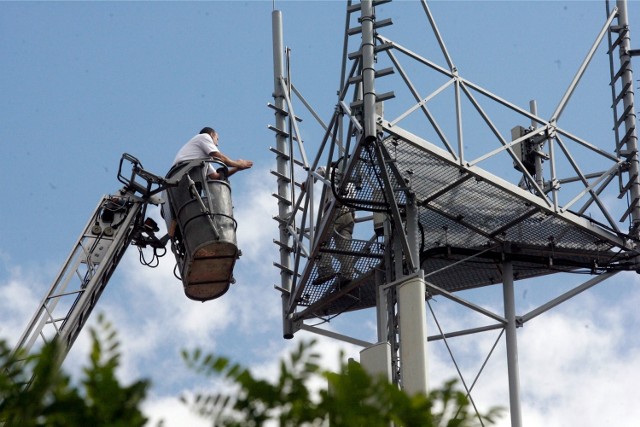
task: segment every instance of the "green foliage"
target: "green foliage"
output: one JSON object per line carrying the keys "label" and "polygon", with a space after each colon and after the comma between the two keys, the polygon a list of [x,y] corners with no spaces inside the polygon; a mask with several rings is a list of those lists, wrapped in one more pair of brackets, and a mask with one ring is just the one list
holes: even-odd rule
{"label": "green foliage", "polygon": [[70,384],[69,376],[59,369],[61,349],[60,344],[56,341],[48,343],[35,355],[22,360],[24,355],[13,355],[4,342],[0,343],[0,421],[5,426],[35,427],[40,426],[62,427],[89,426],[131,427],[144,426],[146,419],[139,407],[145,396],[149,385],[147,381],[137,381],[128,386],[121,385],[115,375],[119,362],[119,342],[113,327],[100,316],[99,323],[100,331],[91,330],[92,346],[89,366],[85,368],[81,383],[83,387],[82,391]]}
{"label": "green foliage", "polygon": [[[280,427],[324,426],[411,427],[472,427],[493,424],[501,411],[493,408],[488,413],[476,415],[463,392],[455,390],[454,380],[426,395],[410,396],[385,379],[370,377],[357,362],[343,362],[337,373],[323,371],[319,365],[320,355],[314,351],[315,342],[300,342],[295,350],[279,363],[279,376],[273,381],[257,378],[246,368],[223,357],[206,354],[199,350],[183,353],[187,366],[204,376],[215,377],[223,381],[226,392],[203,393],[181,398],[185,403],[219,427],[257,427],[276,422]],[[148,381],[137,381],[127,386],[120,384],[115,375],[121,355],[117,335],[111,324],[99,316],[99,330],[91,329],[92,346],[88,366],[84,369],[79,388],[72,385],[68,376],[59,369],[60,347],[55,343],[46,344],[36,356],[14,355],[4,342],[0,342],[0,424],[4,427],[108,427],[136,427],[145,425],[146,419],[139,408],[146,395]],[[314,382],[323,386],[321,390],[313,393],[308,386]]]}
{"label": "green foliage", "polygon": [[182,397],[183,401],[191,406],[202,416],[213,419],[216,426],[243,426],[248,427],[261,426],[269,420],[279,420],[281,427],[298,426],[308,423],[313,424],[314,420],[323,418],[319,408],[310,404],[311,398],[306,382],[321,371],[318,364],[319,354],[311,352],[311,345],[301,343],[296,351],[291,354],[289,360],[282,360],[280,364],[280,375],[277,381],[273,383],[254,377],[249,370],[224,358],[211,355],[203,355],[199,349],[191,353],[183,352],[183,357],[190,368],[205,375],[220,375],[231,383],[236,390],[234,394],[217,393],[213,394],[197,394],[192,398]]}
{"label": "green foliage", "polygon": [[[246,427],[262,426],[268,421],[277,421],[281,427],[298,426],[346,426],[389,427],[393,422],[395,426],[445,427],[469,427],[493,424],[502,410],[495,408],[484,414],[476,415],[463,392],[455,390],[455,381],[447,382],[442,388],[431,391],[428,396],[420,394],[410,396],[383,378],[373,378],[356,362],[343,363],[338,373],[323,372],[318,365],[319,354],[312,350],[315,342],[307,343],[301,342],[288,359],[281,361],[279,376],[274,382],[256,378],[245,368],[222,357],[216,357],[210,354],[205,355],[199,350],[182,353],[188,367],[204,375],[221,377],[231,391],[227,393],[202,393],[189,397],[183,396],[182,400],[203,417],[213,420],[213,426]],[[327,390],[322,390],[314,397],[308,388],[309,380],[320,379],[329,386]]]}
{"label": "green foliage", "polygon": [[102,326],[101,337],[96,330],[91,329],[92,343],[92,350],[90,354],[90,365],[84,369],[84,378],[82,382],[85,388],[86,400],[90,410],[89,414],[93,419],[91,423],[82,425],[101,425],[117,427],[134,426],[143,426],[147,420],[139,408],[145,397],[150,383],[146,380],[137,381],[128,386],[122,386],[114,374],[119,365],[120,353],[117,334],[112,325],[99,316],[98,322]]}

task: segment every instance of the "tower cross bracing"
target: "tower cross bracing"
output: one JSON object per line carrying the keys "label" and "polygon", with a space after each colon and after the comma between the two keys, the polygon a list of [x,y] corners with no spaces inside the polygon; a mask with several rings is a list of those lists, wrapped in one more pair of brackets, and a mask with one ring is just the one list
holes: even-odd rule
{"label": "tower cross bracing", "polygon": [[[538,113],[535,100],[524,108],[486,89],[458,69],[426,0],[418,4],[438,52],[427,55],[385,33],[394,26],[391,19],[376,15],[375,9],[387,1],[364,1],[347,5],[340,85],[333,115],[325,123],[297,88],[288,66],[291,58],[274,36],[274,99],[276,147],[279,214],[281,259],[276,264],[281,270],[285,336],[291,337],[297,329],[312,329],[305,321],[326,321],[346,312],[376,308],[379,341],[389,341],[394,356],[400,345],[396,284],[419,273],[426,284],[425,301],[441,295],[493,319],[497,324],[483,329],[516,327],[621,271],[637,271],[640,201],[633,91],[632,56],[626,1],[610,5],[568,87],[557,95],[557,103],[547,118]],[[455,292],[525,279],[570,271],[593,275],[588,281],[522,316],[492,313],[457,296]],[[610,57],[613,122],[612,142],[592,141],[566,122],[567,111],[595,55],[607,51]],[[355,232],[349,246],[341,244],[332,224],[336,211],[346,206],[356,212]],[[321,283],[319,264],[330,257],[333,267],[349,266],[347,283],[338,276]],[[317,152],[307,153],[303,116],[322,129],[322,140],[312,142]],[[328,176],[318,173],[318,166],[340,170]],[[517,388],[517,372],[510,372],[510,388]],[[624,205],[610,203],[611,195],[628,203]],[[519,425],[517,409],[511,424]],[[394,379],[403,383],[397,368]],[[327,204],[327,195],[333,195],[334,202]],[[412,45],[425,42],[408,38]],[[396,369],[400,361],[392,356]],[[430,338],[443,339],[444,333]],[[478,332],[481,328],[458,333]]]}

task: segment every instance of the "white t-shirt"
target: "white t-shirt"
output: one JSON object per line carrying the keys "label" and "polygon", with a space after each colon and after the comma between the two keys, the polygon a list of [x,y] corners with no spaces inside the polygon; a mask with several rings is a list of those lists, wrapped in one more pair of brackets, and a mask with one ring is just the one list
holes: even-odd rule
{"label": "white t-shirt", "polygon": [[[219,151],[209,134],[198,134],[189,140],[177,153],[173,163],[175,165],[181,162],[190,160],[210,158],[210,153]],[[209,173],[216,172],[214,167],[210,162],[209,167]]]}
{"label": "white t-shirt", "polygon": [[177,153],[173,163],[174,165],[180,162],[197,159],[208,158],[210,157],[210,153],[219,151],[209,134],[198,134],[189,140]]}

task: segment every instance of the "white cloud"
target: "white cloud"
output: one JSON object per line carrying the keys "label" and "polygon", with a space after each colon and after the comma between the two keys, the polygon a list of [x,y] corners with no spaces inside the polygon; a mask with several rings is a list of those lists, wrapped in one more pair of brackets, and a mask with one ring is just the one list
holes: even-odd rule
{"label": "white cloud", "polygon": [[176,397],[172,396],[161,396],[157,397],[153,396],[146,401],[143,407],[143,411],[149,419],[147,423],[148,426],[156,426],[162,420],[162,427],[181,427],[185,426],[200,427],[210,427],[212,422],[195,414],[191,410]]}
{"label": "white cloud", "polygon": [[276,327],[280,321],[281,306],[279,293],[274,290],[274,285],[280,285],[279,273],[272,263],[280,258],[278,250],[273,240],[277,233],[277,224],[272,217],[276,214],[275,201],[271,194],[276,181],[267,169],[253,169],[245,173],[247,178],[240,191],[234,194],[234,216],[238,224],[237,235],[239,247],[242,251],[242,255],[236,263],[234,273],[237,283],[231,287],[230,296],[234,304],[234,322],[246,331],[265,333],[266,329]]}
{"label": "white cloud", "polygon": [[520,339],[521,380],[523,393],[523,417],[546,417],[546,426],[582,425],[586,426],[607,425],[626,425],[640,416],[640,408],[636,405],[633,385],[640,379],[640,375],[631,367],[640,365],[640,344],[632,340],[627,324],[637,323],[639,317],[636,311],[638,296],[619,300],[614,307],[590,296],[584,296],[580,304],[564,312],[547,313],[526,327]]}
{"label": "white cloud", "polygon": [[275,245],[272,241],[277,234],[277,223],[272,217],[277,214],[276,202],[272,195],[275,187],[275,178],[270,174],[268,169],[257,169],[246,172],[247,178],[241,191],[233,194],[234,200],[234,216],[238,224],[237,234],[239,245],[244,253],[239,261],[258,269],[260,272],[268,274],[272,269],[272,262],[276,260],[271,258],[271,254],[277,253]]}
{"label": "white cloud", "polygon": [[[627,425],[640,415],[640,410],[635,403],[634,385],[640,378],[632,367],[640,365],[640,343],[633,339],[633,330],[640,320],[637,308],[640,298],[632,289],[637,276],[623,274],[602,284],[600,290],[592,289],[540,316],[535,318],[518,329],[518,354],[523,426],[574,426]],[[505,342],[502,336],[473,391],[473,396],[480,409],[498,405],[509,409],[508,388]],[[467,337],[451,338],[449,343],[469,385],[472,381],[497,336],[498,330]],[[436,386],[443,380],[457,375],[442,342],[431,342],[429,348],[431,385]],[[441,321],[448,326],[469,326],[470,314],[466,311],[445,310],[440,304]],[[511,425],[508,411],[497,426],[504,427]]]}
{"label": "white cloud", "polygon": [[[19,266],[11,272],[7,282],[2,284],[0,288],[2,296],[0,300],[0,309],[3,313],[0,328],[0,336],[6,339],[13,344],[18,340],[22,332],[26,327],[30,318],[40,303],[44,295],[37,295],[35,289],[43,287],[37,283],[39,280],[36,274],[24,272]],[[36,285],[30,287],[28,284]]]}
{"label": "white cloud", "polygon": [[139,266],[135,250],[131,250],[120,265],[121,273],[114,284],[120,289],[110,289],[113,293],[100,306],[100,310],[105,312],[108,319],[114,323],[119,333],[124,353],[123,362],[123,377],[132,377],[160,373],[162,387],[181,381],[180,375],[175,373],[176,367],[181,368],[183,364],[179,356],[180,349],[198,346],[217,349],[220,344],[217,336],[226,329],[232,320],[230,300],[224,296],[216,300],[202,303],[188,299],[184,294],[181,282],[172,274],[174,261],[172,253],[161,259],[160,266],[154,269]]}

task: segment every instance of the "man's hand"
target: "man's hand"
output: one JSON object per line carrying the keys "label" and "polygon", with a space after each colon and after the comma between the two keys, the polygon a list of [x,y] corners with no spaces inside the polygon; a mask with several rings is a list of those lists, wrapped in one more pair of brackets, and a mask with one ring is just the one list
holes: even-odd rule
{"label": "man's hand", "polygon": [[243,170],[246,169],[251,168],[253,165],[253,161],[248,160],[238,159],[236,162],[239,164],[238,168]]}

